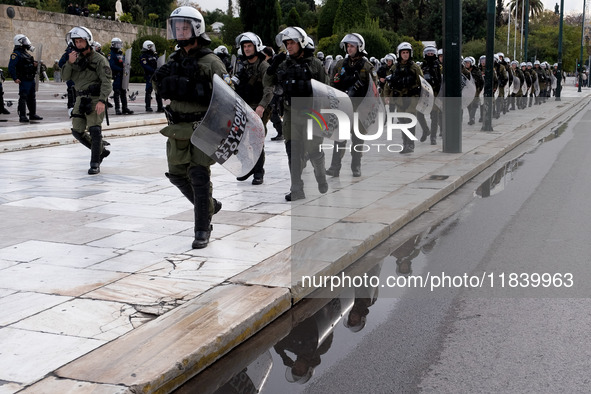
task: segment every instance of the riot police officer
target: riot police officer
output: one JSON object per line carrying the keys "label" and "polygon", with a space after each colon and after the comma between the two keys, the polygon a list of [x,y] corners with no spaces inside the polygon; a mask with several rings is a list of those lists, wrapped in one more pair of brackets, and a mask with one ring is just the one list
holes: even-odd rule
{"label": "riot police officer", "polygon": [[[437,49],[433,46],[426,46],[423,51],[424,61],[420,66],[425,80],[430,84],[433,90],[433,95],[437,98],[442,82],[442,67],[437,57]],[[427,127],[425,116],[421,113],[417,113],[417,118],[422,127],[423,131],[420,141],[423,142],[430,136],[431,145],[435,145],[438,125],[438,119],[441,115],[438,107],[434,105],[430,113],[431,123],[431,128]]]}
{"label": "riot police officer", "polygon": [[[371,74],[373,70],[373,65],[363,56],[366,55],[364,38],[359,33],[349,33],[340,42],[341,49],[345,50],[347,56],[343,59],[337,62],[334,68],[334,74],[329,76],[331,86],[346,93],[351,97],[360,98],[365,97],[367,90],[371,84]],[[326,174],[333,177],[339,177],[342,159],[345,154],[347,141],[334,141],[333,152],[330,168],[326,170]],[[360,146],[364,142],[351,131],[351,168],[353,177],[361,177],[361,161],[362,153],[354,146]],[[353,103],[355,112],[361,100],[355,100]]]}
{"label": "riot police officer", "polygon": [[518,100],[521,104],[521,109],[523,109],[527,107],[527,98],[530,90],[532,86],[532,81],[530,73],[527,69],[527,63],[525,62],[520,63],[520,68],[523,74],[526,87],[524,90],[522,87],[523,97]]}
{"label": "riot police officer", "polygon": [[530,89],[528,107],[532,107],[532,101],[534,101],[536,105],[538,102],[539,85],[538,76],[537,72],[533,69],[533,66],[531,62],[527,62],[526,64],[527,70],[529,74],[531,79],[532,85]]}
{"label": "riot police officer", "polygon": [[[515,85],[513,91],[511,94],[511,110],[515,110],[516,104],[518,109],[522,109],[522,98],[523,94],[521,88],[525,82],[525,77],[523,73],[519,67],[519,63],[514,59],[511,63],[511,68],[512,74],[516,80],[519,80],[519,89],[515,90]],[[514,84],[518,83],[515,80],[513,83]]]}
{"label": "riot police officer", "polygon": [[[145,91],[145,106],[146,112],[153,112],[151,105],[151,95],[153,88],[151,79],[157,67],[158,56],[155,45],[152,41],[146,40],[142,45],[142,49],[140,55],[140,63],[143,69],[146,82]],[[159,94],[156,94],[157,112],[164,112],[162,100]]]}
{"label": "riot police officer", "polygon": [[[422,72],[419,66],[412,61],[413,51],[411,44],[407,42],[403,42],[397,46],[397,53],[398,63],[393,67],[392,74],[386,86],[385,97],[390,97],[391,103],[393,102],[398,112],[402,112],[415,113],[418,100],[420,96],[421,83],[420,79]],[[402,131],[403,149],[399,152],[403,154],[414,152],[414,140],[412,140]],[[415,126],[408,129],[415,136]],[[400,121],[408,124],[407,118]]]}
{"label": "riot police officer", "polygon": [[[271,111],[270,104],[273,98],[273,94],[274,86],[263,86],[263,79],[269,66],[264,53],[265,46],[259,36],[251,32],[245,32],[236,37],[236,46],[239,50],[240,55],[235,68],[235,73],[232,78],[236,91],[240,96],[262,119],[265,129],[265,136],[267,131],[266,124],[270,117]],[[253,185],[259,185],[263,183],[264,175],[265,152],[263,148],[260,156],[252,171],[247,175],[236,178],[240,181],[244,181],[254,174]]]}
{"label": "riot police officer", "polygon": [[113,86],[115,109],[117,115],[126,114],[133,114],[133,111],[129,110],[127,102],[127,93],[125,89],[123,89],[122,85],[124,70],[124,55],[122,49],[123,44],[121,38],[116,37],[111,40],[111,50],[108,56],[110,66],[112,71],[113,79]]}
{"label": "riot police officer", "polygon": [[211,41],[205,32],[205,23],[202,14],[193,7],[183,6],[173,11],[167,21],[167,38],[176,40],[179,46],[178,50],[171,54],[167,63],[156,70],[152,80],[155,90],[163,99],[170,99],[170,105],[166,106],[165,111],[169,125],[160,131],[167,138],[167,150],[168,171],[166,176],[194,206],[195,225],[194,230],[195,237],[191,247],[195,249],[205,248],[208,244],[212,229],[211,222],[212,215],[221,209],[222,204],[213,198],[210,167],[215,161],[191,143],[190,139],[193,132],[193,123],[201,121],[208,109],[212,94],[212,83],[214,74],[229,80],[224,64],[208,47]]}
{"label": "riot police officer", "polygon": [[72,135],[85,146],[91,150],[90,168],[87,173],[91,175],[100,173],[100,164],[110,153],[104,146],[101,124],[105,115],[106,102],[111,91],[111,70],[105,57],[95,52],[92,47],[93,39],[91,32],[87,28],[79,26],[72,29],[68,34],[66,40],[71,43],[74,50],[68,56],[68,60],[62,68],[64,79],[73,81],[77,89],[76,100],[72,113]]}
{"label": "riot police officer", "polygon": [[471,125],[475,124],[475,114],[479,104],[479,97],[482,90],[484,86],[484,80],[482,74],[478,69],[475,64],[475,58],[469,56],[464,59],[463,63],[466,70],[468,72],[476,87],[476,91],[473,99],[467,107],[469,115],[469,120],[468,124]]}
{"label": "riot police officer", "polygon": [[[36,106],[35,77],[37,70],[37,63],[29,52],[35,51],[28,38],[22,34],[18,34],[13,38],[14,48],[10,58],[8,70],[15,83],[19,84],[19,98],[17,111],[19,115],[19,121],[24,123],[30,120],[40,120],[44,119],[36,114]],[[27,107],[29,111],[29,117],[27,117]]]}
{"label": "riot police officer", "polygon": [[498,84],[499,94],[495,102],[495,107],[494,116],[497,120],[500,116],[501,111],[506,114],[505,103],[505,89],[508,89],[508,85],[509,77],[508,73],[504,65],[500,61],[499,55],[495,54],[494,57],[494,63],[493,67],[496,73],[498,80]]}
{"label": "riot police officer", "polygon": [[[291,180],[290,193],[284,196],[287,201],[293,201],[306,198],[304,191],[304,185],[302,175],[306,154],[314,169],[314,173],[318,186],[318,190],[322,193],[326,193],[328,189],[328,184],[326,180],[325,159],[324,152],[319,148],[323,138],[315,136],[310,140],[306,140],[305,127],[292,127],[291,101],[292,97],[312,97],[312,91],[311,78],[327,84],[328,79],[321,61],[314,56],[314,49],[313,42],[301,27],[287,27],[276,36],[276,45],[285,47],[289,57],[283,52],[275,57],[273,64],[268,68],[264,83],[267,86],[280,84],[284,95],[284,108],[283,131],[290,170]],[[294,123],[300,120],[294,118]]]}
{"label": "riot police officer", "polygon": [[233,72],[232,68],[231,59],[228,50],[225,45],[221,45],[214,49],[214,54],[216,54],[222,61],[226,69],[229,73]]}
{"label": "riot police officer", "polygon": [[390,75],[393,66],[396,60],[396,56],[392,53],[388,53],[384,58],[384,62],[377,71],[378,82],[378,86],[380,90],[381,95],[383,96],[384,90],[385,85],[387,76]]}

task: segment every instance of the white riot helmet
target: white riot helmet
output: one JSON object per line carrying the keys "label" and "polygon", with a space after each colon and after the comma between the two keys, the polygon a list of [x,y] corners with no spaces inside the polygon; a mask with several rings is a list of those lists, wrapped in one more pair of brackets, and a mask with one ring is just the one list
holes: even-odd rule
{"label": "white riot helmet", "polygon": [[322,61],[323,60],[325,59],[324,53],[322,51],[318,51],[316,55],[318,59]]}
{"label": "white riot helmet", "polygon": [[18,34],[13,38],[14,46],[18,47],[22,47],[27,50],[34,51],[34,47],[31,44],[30,40],[23,34]]}
{"label": "white riot helmet", "polygon": [[439,55],[443,55],[443,49],[439,49],[437,52],[438,57]]}
{"label": "white riot helmet", "polygon": [[413,51],[412,46],[410,43],[406,42],[403,42],[399,44],[397,48],[397,57],[400,58],[400,52],[403,50],[408,50],[410,54],[410,57],[408,58],[412,58],[413,56]]}
{"label": "white riot helmet", "polygon": [[479,64],[483,65],[482,64],[484,63],[485,65],[486,61],[486,55],[482,55],[479,59]]}
{"label": "white riot helmet", "polygon": [[237,36],[235,40],[236,46],[239,49],[241,49],[243,43],[249,42],[253,44],[256,52],[261,52],[265,47],[262,42],[259,36],[251,32],[245,32]]}
{"label": "white riot helmet", "polygon": [[469,63],[469,66],[473,66],[474,64],[473,59],[469,56],[463,59],[463,63]]}
{"label": "white riot helmet", "polygon": [[394,64],[396,61],[396,55],[392,53],[388,53],[384,58],[386,62],[389,60],[393,62]]}
{"label": "white riot helmet", "polygon": [[97,52],[101,51],[102,47],[102,45],[97,41],[93,41],[92,48]]}
{"label": "white riot helmet", "polygon": [[535,66],[536,65],[540,65],[540,63],[537,59],[536,61],[534,61],[533,65]]}
{"label": "white riot helmet", "polygon": [[307,36],[305,40],[305,44],[304,48],[311,49],[311,50],[315,50],[315,44],[313,40],[310,36]]}
{"label": "white riot helmet", "polygon": [[503,59],[505,60],[504,61],[508,63],[511,63],[511,59],[507,57]]}
{"label": "white riot helmet", "polygon": [[516,67],[519,66],[519,62],[515,60],[511,61],[511,66],[515,65]]}
{"label": "white riot helmet", "polygon": [[341,55],[336,55],[335,60],[338,61],[343,59],[343,56]]}
{"label": "white riot helmet", "polygon": [[526,65],[526,66],[531,67],[533,66],[531,62],[527,62]]}
{"label": "white riot helmet", "polygon": [[227,47],[223,45],[219,45],[221,46],[216,47],[213,52],[217,55],[221,54],[225,54],[228,55],[229,53]]}
{"label": "white riot helmet", "polygon": [[156,54],[156,49],[155,45],[152,41],[148,40],[147,40],[143,42],[142,46],[142,50],[146,51],[150,51]]}
{"label": "white riot helmet", "polygon": [[78,26],[73,28],[68,32],[66,36],[66,40],[68,44],[74,46],[74,39],[78,38],[82,38],[87,42],[87,46],[92,46],[94,42],[92,34],[88,28],[80,26]]}
{"label": "white riot helmet", "polygon": [[[177,8],[172,12],[167,20],[167,39],[173,39],[177,41],[181,47],[183,47],[190,44],[192,39],[202,36],[209,41],[209,37],[205,36],[205,26],[204,19],[201,13],[193,7],[186,6],[182,6]],[[187,34],[186,30],[190,28],[190,34]]]}
{"label": "white riot helmet", "polygon": [[553,66],[554,67],[558,67],[558,63],[554,63]]}
{"label": "white riot helmet", "polygon": [[111,40],[111,48],[117,49],[121,49],[123,45],[123,43],[121,39],[117,37],[116,37]]}
{"label": "white riot helmet", "polygon": [[346,44],[350,44],[354,45],[358,47],[358,52],[362,54],[367,54],[365,51],[365,41],[363,37],[359,34],[357,33],[351,33],[347,35],[341,40],[340,44],[340,48],[345,50],[346,53]]}
{"label": "white riot helmet", "polygon": [[286,41],[292,40],[298,43],[303,50],[309,44],[308,37],[304,30],[299,27],[287,27],[278,34],[276,36],[276,43],[278,47],[284,46]]}
{"label": "white riot helmet", "polygon": [[527,66],[526,62],[521,62],[520,65],[520,67],[526,67]]}
{"label": "white riot helmet", "polygon": [[498,52],[496,55],[498,58],[499,56],[499,60],[502,56],[503,60],[505,56],[504,55],[502,52]]}
{"label": "white riot helmet", "polygon": [[427,57],[428,54],[433,54],[431,55],[437,56],[437,51],[436,47],[432,46],[428,46],[424,48],[423,53],[423,57]]}

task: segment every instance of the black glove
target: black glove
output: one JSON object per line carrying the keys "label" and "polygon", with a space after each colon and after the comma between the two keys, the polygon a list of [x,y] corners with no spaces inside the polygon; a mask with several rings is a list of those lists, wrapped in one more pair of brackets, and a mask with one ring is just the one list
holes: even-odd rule
{"label": "black glove", "polygon": [[271,66],[267,68],[267,74],[270,75],[274,75],[279,65],[285,60],[287,56],[285,52],[280,52],[282,53],[277,54],[272,60]]}

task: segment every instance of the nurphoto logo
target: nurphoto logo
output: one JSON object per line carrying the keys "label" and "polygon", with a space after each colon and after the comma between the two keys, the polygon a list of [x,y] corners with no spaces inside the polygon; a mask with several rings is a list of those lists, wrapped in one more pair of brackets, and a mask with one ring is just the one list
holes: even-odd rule
{"label": "nurphoto logo", "polygon": [[[376,141],[382,138],[385,130],[387,142],[393,141],[393,131],[398,130],[405,134],[408,138],[414,141],[419,139],[409,130],[417,125],[417,120],[416,116],[410,113],[402,112],[377,111],[377,123],[374,118],[370,121],[366,120],[362,124],[368,123],[375,126],[372,128],[373,134],[363,133],[359,126],[359,113],[353,112],[353,127],[351,127],[351,123],[349,115],[340,110],[334,109],[320,109],[320,112],[310,109],[310,111],[304,113],[310,117],[307,121],[307,140],[313,139],[313,133],[314,121],[318,126],[322,135],[332,135],[338,129],[336,140],[342,141],[351,139],[351,132],[364,143],[351,145],[341,149],[352,150],[359,152],[368,152],[372,150],[382,151],[386,150],[394,153],[399,152],[403,149],[403,145],[394,143],[366,143],[366,141]],[[320,144],[318,148],[322,151],[324,149],[332,151],[334,145],[330,144]],[[397,123],[401,119],[407,119],[406,123]],[[323,114],[329,115],[324,118]],[[367,130],[367,126],[362,129]]]}

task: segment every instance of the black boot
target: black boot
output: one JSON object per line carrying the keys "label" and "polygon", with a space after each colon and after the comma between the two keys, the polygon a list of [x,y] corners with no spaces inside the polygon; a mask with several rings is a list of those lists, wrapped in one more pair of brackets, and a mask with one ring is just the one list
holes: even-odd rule
{"label": "black boot", "polygon": [[210,223],[209,212],[209,195],[207,194],[196,193],[194,206],[195,222],[195,237],[191,247],[194,249],[198,249],[205,248],[208,244],[213,227]]}
{"label": "black boot", "polygon": [[11,113],[5,108],[2,85],[0,83],[0,114],[5,114],[7,115]]}
{"label": "black boot", "polygon": [[294,201],[306,198],[303,188],[303,182],[301,178],[303,167],[303,155],[302,151],[303,147],[300,141],[286,140],[285,146],[288,159],[288,164],[290,171],[291,184],[290,193],[285,195],[285,201]]}
{"label": "black boot", "polygon": [[153,112],[153,110],[151,107],[151,94],[150,94],[146,92],[145,97],[145,106],[146,112]]}
{"label": "black boot", "polygon": [[130,110],[129,111],[127,100],[127,91],[123,89],[121,91],[121,97],[122,113],[125,114],[132,114],[135,112]]}
{"label": "black boot", "polygon": [[333,177],[339,177],[340,173],[342,158],[344,157],[346,149],[346,141],[335,141],[333,147],[333,152],[329,169],[325,171],[326,175]]}
{"label": "black boot", "polygon": [[116,115],[122,115],[122,113],[120,109],[121,108],[120,91],[121,90],[115,89],[114,92],[114,96],[113,94],[115,110]]}
{"label": "black boot", "polygon": [[34,97],[28,99],[27,105],[29,109],[29,119],[32,120],[42,120],[43,118],[37,115],[36,112],[36,100]]}
{"label": "black boot", "polygon": [[483,119],[484,107],[485,106],[481,105],[479,107],[479,114],[480,114],[478,122],[481,123],[482,123]]}
{"label": "black boot", "polygon": [[100,173],[100,164],[102,160],[101,157],[103,147],[102,144],[102,135],[100,126],[89,126],[89,131],[91,139],[91,153],[90,168],[87,174],[92,175]]}
{"label": "black boot", "polygon": [[18,103],[18,107],[17,111],[19,116],[19,122],[26,123],[24,122],[29,122],[29,118],[26,115],[26,98],[20,97]]}
{"label": "black boot", "polygon": [[309,159],[313,167],[316,180],[318,184],[318,188],[319,192],[323,194],[328,191],[328,186],[326,178],[325,160],[325,156],[324,152],[319,152],[321,153],[316,153],[314,157]]}
{"label": "black boot", "polygon": [[259,158],[253,169],[253,173],[254,177],[252,183],[254,185],[258,185],[263,184],[264,180],[264,176],[265,172],[264,167],[265,159],[265,155],[264,146],[263,149]]}
{"label": "black boot", "polygon": [[165,111],[164,110],[162,99],[160,95],[158,94],[154,95],[156,96],[157,108],[157,112],[161,113]]}

